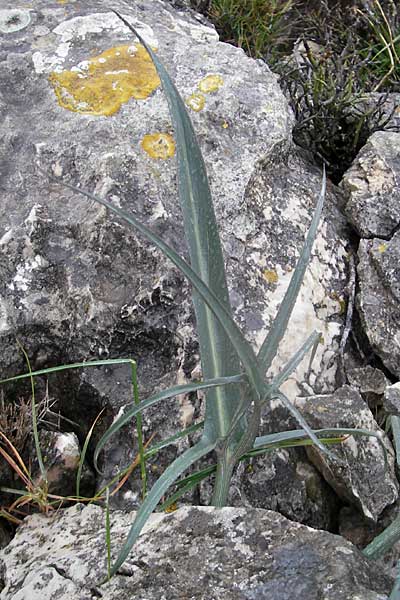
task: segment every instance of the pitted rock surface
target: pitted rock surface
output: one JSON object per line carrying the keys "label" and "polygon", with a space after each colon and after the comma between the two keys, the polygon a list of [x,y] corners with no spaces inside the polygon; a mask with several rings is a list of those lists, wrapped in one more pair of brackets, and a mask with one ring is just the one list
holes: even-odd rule
{"label": "pitted rock surface", "polygon": [[344,176],[341,184],[348,196],[346,208],[346,213],[359,234],[363,238],[380,237],[389,238],[400,223],[400,133],[384,131],[374,133],[360,151],[357,157],[350,168]]}
{"label": "pitted rock surface", "polygon": [[330,458],[314,447],[307,447],[307,452],[312,461],[340,498],[356,506],[365,517],[376,521],[385,508],[395,502],[398,497],[398,484],[395,475],[393,449],[386,435],[378,426],[371,411],[366,403],[357,391],[348,386],[344,386],[331,395],[312,396],[304,399],[301,410],[311,427],[315,429],[327,427],[357,428],[377,433],[386,449],[387,465],[383,449],[375,437],[349,435],[344,442],[331,448],[335,458]]}
{"label": "pitted rock surface", "polygon": [[389,240],[376,238],[372,240],[361,240],[358,253],[359,261],[358,267],[359,289],[357,296],[357,304],[363,328],[373,349],[385,365],[395,376],[400,377],[400,237],[400,230]]}
{"label": "pitted rock surface", "polygon": [[[9,546],[0,553],[2,577],[5,585],[0,594],[0,600],[54,600],[86,600],[98,597],[108,600],[137,598],[141,600],[262,600],[288,600],[296,597],[312,600],[387,600],[392,582],[380,567],[364,558],[353,545],[339,537],[291,522],[277,513],[256,509],[185,507],[169,515],[161,513],[153,515],[124,565],[112,580],[99,586],[106,573],[106,556],[103,509],[93,505],[84,508],[78,505],[49,518],[39,515],[29,517]],[[113,558],[124,540],[134,515],[116,511],[111,514],[112,524],[111,533]]]}
{"label": "pitted rock surface", "polygon": [[[107,213],[104,208],[49,180],[34,164],[65,181],[90,190],[138,216],[186,257],[176,183],[175,158],[155,158],[145,150],[144,137],[164,134],[154,152],[171,149],[167,141],[172,132],[165,96],[158,86],[144,98],[124,100],[110,117],[88,112],[87,97],[72,101],[67,82],[83,80],[94,60],[100,72],[111,54],[135,41],[132,34],[100,0],[60,3],[32,0],[28,24],[1,37],[0,72],[1,86],[0,111],[4,124],[0,147],[3,188],[0,221],[0,370],[5,376],[25,371],[25,364],[15,348],[15,338],[20,339],[35,368],[96,358],[132,357],[136,359],[142,399],[157,389],[189,380],[199,363],[189,288],[181,276],[158,251]],[[263,63],[247,58],[242,50],[220,42],[214,29],[199,22],[190,12],[181,12],[158,0],[145,2],[116,0],[113,4],[156,49],[185,100],[194,108],[189,110],[206,161],[226,259],[232,306],[237,320],[255,346],[259,347],[279,306],[303,244],[321,184],[321,173],[305,164],[293,151],[291,137],[293,118],[274,74]],[[274,370],[288,359],[314,329],[322,332],[324,342],[319,344],[309,383],[317,393],[334,390],[337,350],[343,324],[342,308],[347,277],[345,223],[335,206],[341,193],[329,185],[326,207],[303,286]],[[109,423],[132,398],[128,366],[71,372],[50,386],[65,417],[75,421],[77,414],[88,430],[102,406],[108,407],[104,417]],[[164,438],[201,416],[201,401],[182,397],[180,401],[154,407],[146,413],[145,439],[154,431]],[[133,457],[132,430],[112,440],[105,468],[106,479]],[[309,367],[306,358],[285,390],[293,399]],[[166,451],[167,462],[177,454],[174,446]],[[112,93],[106,84],[104,94],[115,94],[116,81]],[[99,109],[95,86],[93,102]],[[130,499],[135,503],[139,487]]]}

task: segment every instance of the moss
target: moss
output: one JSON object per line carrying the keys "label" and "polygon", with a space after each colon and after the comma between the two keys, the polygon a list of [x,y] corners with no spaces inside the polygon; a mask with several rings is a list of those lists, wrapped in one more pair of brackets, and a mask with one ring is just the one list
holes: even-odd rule
{"label": "moss", "polygon": [[149,97],[160,84],[156,70],[144,48],[138,44],[113,47],[107,50],[87,62],[87,67],[76,67],[69,71],[50,73],[49,80],[53,87],[59,103],[62,107],[75,112],[97,116],[109,116],[115,114],[120,108],[122,104],[127,102],[131,98],[144,100]]}

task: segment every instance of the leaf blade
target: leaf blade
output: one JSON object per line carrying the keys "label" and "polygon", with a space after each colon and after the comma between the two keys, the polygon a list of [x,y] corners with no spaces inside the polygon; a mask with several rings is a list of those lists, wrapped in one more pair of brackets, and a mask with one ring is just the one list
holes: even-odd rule
{"label": "leaf blade", "polygon": [[321,216],[326,189],[326,176],[324,167],[321,191],[317,203],[309,230],[300,256],[286,292],[269,332],[261,346],[257,357],[263,373],[267,372],[271,365],[283,336],[286,331],[288,322],[292,313],[310,258],[313,244]]}

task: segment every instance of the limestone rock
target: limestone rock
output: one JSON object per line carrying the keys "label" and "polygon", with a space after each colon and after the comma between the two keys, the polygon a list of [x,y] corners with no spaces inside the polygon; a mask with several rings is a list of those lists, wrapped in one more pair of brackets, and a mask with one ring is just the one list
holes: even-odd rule
{"label": "limestone rock", "polygon": [[[195,600],[260,600],[286,600],[305,597],[309,600],[386,600],[392,583],[384,571],[365,559],[353,545],[339,537],[294,523],[273,512],[256,509],[185,507],[172,514],[154,514],[124,565],[111,581],[99,586],[106,572],[106,556],[103,509],[93,505],[84,508],[78,505],[49,518],[38,514],[28,518],[8,547],[0,553],[1,569],[4,587],[0,594],[0,600],[52,600],[56,597],[60,600],[95,598],[129,600],[133,597],[143,600],[170,600],[180,598]],[[125,538],[134,515],[113,511],[111,534],[113,559]]]}
{"label": "limestone rock", "polygon": [[381,404],[382,404],[382,397],[389,383],[389,381],[381,370],[368,365],[364,367],[356,367],[346,370],[348,381],[351,386],[359,391],[359,392],[367,402],[369,407],[372,409]]}
{"label": "limestone rock", "polygon": [[373,349],[390,371],[399,378],[400,374],[400,253],[400,232],[398,232],[388,241],[382,239],[366,240],[361,240],[358,253],[359,261],[358,267],[359,289],[357,296],[357,304],[363,328]]}
{"label": "limestone rock", "polygon": [[357,391],[348,386],[344,386],[333,394],[322,396],[313,396],[305,399],[301,410],[310,425],[316,429],[327,427],[361,428],[379,433],[387,451],[388,464],[386,468],[383,451],[376,438],[364,436],[349,436],[342,444],[332,447],[333,452],[342,462],[336,461],[326,456],[314,447],[307,447],[307,453],[312,461],[322,473],[325,479],[342,499],[358,507],[364,516],[375,521],[386,507],[395,502],[398,496],[398,485],[394,471],[393,449],[387,437],[377,425],[369,408]]}
{"label": "limestone rock", "polygon": [[395,415],[400,416],[400,382],[399,382],[387,387],[384,394],[383,403],[384,408],[387,413],[391,415]]}
{"label": "limestone rock", "polygon": [[228,502],[229,506],[243,506],[268,509],[275,511],[294,521],[319,529],[332,530],[334,526],[337,510],[337,500],[334,494],[313,465],[308,462],[305,456],[295,450],[285,449],[280,449],[245,462],[239,465],[231,487]]}
{"label": "limestone rock", "polygon": [[[66,433],[55,431],[48,431],[40,430],[39,440],[46,471],[49,488],[48,489],[50,493],[64,496],[76,496],[76,480],[81,452],[81,450],[77,436],[71,432]],[[84,464],[80,485],[80,494],[88,497],[93,494],[94,484],[94,475],[85,464]],[[41,475],[33,443],[31,442],[32,478],[35,483],[39,483]]]}
{"label": "limestone rock", "polygon": [[341,184],[348,196],[346,211],[347,216],[362,238],[378,237],[389,238],[400,223],[400,133],[386,131],[373,133],[360,152],[350,168],[344,176]]}

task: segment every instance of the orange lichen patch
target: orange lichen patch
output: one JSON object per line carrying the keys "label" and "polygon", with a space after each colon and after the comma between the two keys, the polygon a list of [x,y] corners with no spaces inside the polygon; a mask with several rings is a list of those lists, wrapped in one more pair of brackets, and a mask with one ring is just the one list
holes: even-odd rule
{"label": "orange lichen patch", "polygon": [[170,134],[162,133],[158,133],[154,134],[146,134],[141,141],[141,145],[144,151],[151,157],[157,159],[166,159],[173,156],[175,152],[175,143],[173,138]]}
{"label": "orange lichen patch", "polygon": [[276,271],[275,270],[271,270],[265,269],[263,272],[263,276],[265,280],[269,283],[277,283],[278,281],[278,275]]}
{"label": "orange lichen patch", "polygon": [[199,82],[198,87],[202,93],[211,93],[216,91],[222,86],[224,82],[223,78],[219,75],[208,75]]}
{"label": "orange lichen patch", "polygon": [[188,97],[185,102],[190,108],[196,112],[200,111],[204,108],[205,104],[205,98],[202,94],[196,93],[194,93]]}
{"label": "orange lichen patch", "polygon": [[85,66],[75,67],[72,71],[54,72],[50,74],[49,80],[53,87],[59,103],[64,108],[76,112],[98,116],[109,116],[115,114],[120,108],[122,104],[127,102],[130,98],[145,99],[161,84],[155,68],[146,50],[139,44],[134,44],[110,48],[99,55],[88,60]]}

